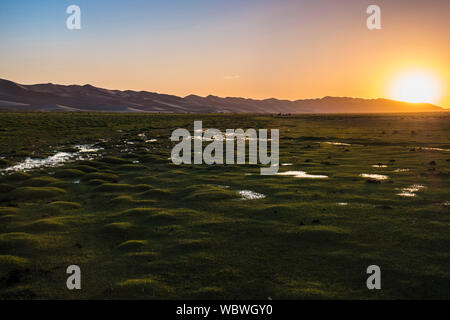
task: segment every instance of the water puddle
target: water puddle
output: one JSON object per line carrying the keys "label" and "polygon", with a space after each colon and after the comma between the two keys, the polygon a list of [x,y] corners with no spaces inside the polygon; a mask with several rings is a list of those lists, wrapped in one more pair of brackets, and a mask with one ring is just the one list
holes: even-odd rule
{"label": "water puddle", "polygon": [[285,166],[291,166],[294,164],[290,163],[283,163],[280,165]]}
{"label": "water puddle", "polygon": [[426,188],[425,186],[417,184],[415,184],[408,187],[402,188],[400,193],[397,194],[397,195],[405,197],[415,197],[417,192],[421,190],[422,189]]}
{"label": "water puddle", "polygon": [[450,152],[450,149],[439,148],[433,147],[418,147],[416,148],[420,150],[435,151],[439,151]]}
{"label": "water puddle", "polygon": [[351,146],[351,144],[339,142],[332,142],[326,141],[328,142],[323,142],[321,143],[327,144],[341,146]]}
{"label": "water puddle", "polygon": [[87,144],[83,145],[77,145],[74,147],[78,149],[80,153],[94,153],[99,151],[103,149],[104,148],[96,147],[95,147],[91,144]]}
{"label": "water puddle", "polygon": [[397,173],[403,172],[407,172],[411,170],[410,169],[404,168],[405,169],[401,168],[398,168],[393,171]]}
{"label": "water puddle", "polygon": [[242,190],[238,191],[238,193],[242,198],[240,199],[245,200],[251,200],[262,199],[266,197],[264,194],[257,193],[249,190]]}
{"label": "water puddle", "polygon": [[155,142],[158,140],[156,139],[149,139],[144,142],[149,143]]}
{"label": "water puddle", "polygon": [[306,172],[302,171],[287,171],[285,172],[278,172],[277,175],[294,176],[292,177],[299,178],[306,178],[317,179],[328,178],[328,176],[324,175],[317,175],[307,174]]}
{"label": "water puddle", "polygon": [[231,186],[223,185],[212,185],[223,189],[229,189],[230,187]]}
{"label": "water puddle", "polygon": [[362,177],[372,179],[380,181],[389,179],[390,178],[386,175],[376,174],[371,174],[363,173],[359,175]]}
{"label": "water puddle", "polygon": [[389,167],[386,165],[379,164],[375,165],[372,165],[373,168],[385,168]]}
{"label": "water puddle", "polygon": [[209,138],[208,138],[201,136],[192,136],[191,139],[194,140],[200,140],[206,142],[211,142],[215,140],[219,141],[223,141],[223,137],[218,135],[216,135]]}
{"label": "water puddle", "polygon": [[340,202],[338,203],[337,204],[337,205],[342,206],[346,206],[349,204],[346,202]]}
{"label": "water puddle", "polygon": [[13,166],[0,170],[4,172],[29,171],[34,169],[46,167],[55,167],[60,166],[67,162],[77,160],[91,160],[98,156],[97,152],[104,148],[95,147],[92,145],[86,144],[88,145],[78,145],[74,146],[79,150],[76,152],[58,152],[55,154],[46,158],[32,158],[28,157],[23,161]]}
{"label": "water puddle", "polygon": [[[238,139],[235,135],[234,133],[224,133],[221,135],[214,135],[212,136],[213,137],[207,138],[202,135],[203,136],[195,136],[195,135],[191,137],[191,140],[200,140],[205,142],[220,141],[227,141],[236,140]],[[271,138],[267,139],[258,137],[252,137],[244,136],[246,142],[247,141],[272,141],[272,139]],[[193,131],[196,132],[198,131]]]}

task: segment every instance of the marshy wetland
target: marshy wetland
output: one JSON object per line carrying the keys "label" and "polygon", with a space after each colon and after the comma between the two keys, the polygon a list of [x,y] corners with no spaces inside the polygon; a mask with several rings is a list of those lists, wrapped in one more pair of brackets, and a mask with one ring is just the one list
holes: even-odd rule
{"label": "marshy wetland", "polygon": [[[268,299],[450,299],[450,113],[361,115],[296,115],[279,117],[270,115],[57,113],[17,113],[1,112],[0,117],[0,299]],[[193,129],[194,120],[203,120],[203,126],[223,130],[230,128],[280,129],[280,168],[277,175],[260,176],[260,165],[174,165],[169,158],[175,143],[170,141],[171,132],[179,127]],[[366,268],[373,264],[381,266],[382,290],[368,290]],[[75,264],[81,267],[82,290],[68,290],[66,268]]]}

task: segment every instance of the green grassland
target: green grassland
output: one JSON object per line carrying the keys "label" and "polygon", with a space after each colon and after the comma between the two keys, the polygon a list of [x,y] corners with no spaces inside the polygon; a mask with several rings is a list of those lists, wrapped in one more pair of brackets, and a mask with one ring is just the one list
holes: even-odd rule
{"label": "green grassland", "polygon": [[[60,151],[72,151],[76,144],[93,144],[103,148],[95,159],[71,161],[61,166],[0,175],[0,299],[268,299],[450,299],[450,117],[449,113],[382,115],[302,115],[281,117],[268,115],[197,115],[58,113],[0,113],[0,169],[14,165],[28,158],[46,158]],[[173,165],[169,159],[173,144],[169,138],[175,128],[187,128],[192,133],[194,120],[203,120],[203,128],[278,128],[280,132],[280,162],[293,164],[280,167],[280,171],[301,170],[311,174],[328,175],[327,179],[305,179],[288,176],[260,176],[259,165]],[[66,267],[73,264],[81,266],[82,290],[66,289]],[[382,273],[382,290],[368,290],[366,268],[373,264],[379,265]],[[238,190],[249,190],[266,195],[264,199],[244,200],[238,195]],[[417,184],[425,186],[413,197],[398,196],[402,189]],[[361,177],[361,173],[388,175],[389,179],[379,182]],[[328,144],[324,142],[341,142],[349,145]]]}

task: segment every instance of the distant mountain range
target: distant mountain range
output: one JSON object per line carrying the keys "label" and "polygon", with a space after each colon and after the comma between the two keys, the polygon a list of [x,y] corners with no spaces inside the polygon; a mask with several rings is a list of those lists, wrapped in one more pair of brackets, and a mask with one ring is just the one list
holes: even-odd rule
{"label": "distant mountain range", "polygon": [[367,99],[343,97],[326,97],[317,99],[289,100],[267,99],[261,100],[232,97],[223,98],[211,95],[204,97],[193,95],[181,97],[144,91],[121,90],[111,90],[95,87],[91,85],[60,85],[49,83],[45,84],[23,85],[8,80],[0,79],[0,110],[33,111],[75,111],[108,112],[157,112],[180,113],[331,113],[369,113],[392,112],[425,112],[446,111],[441,107],[426,103],[408,103],[385,99]]}

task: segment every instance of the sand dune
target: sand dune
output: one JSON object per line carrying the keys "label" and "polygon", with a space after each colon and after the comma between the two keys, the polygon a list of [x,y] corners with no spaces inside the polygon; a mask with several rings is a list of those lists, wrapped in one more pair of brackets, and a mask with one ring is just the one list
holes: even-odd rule
{"label": "sand dune", "polygon": [[428,112],[445,111],[440,107],[425,103],[408,103],[385,99],[366,99],[342,97],[326,97],[318,99],[290,100],[269,99],[261,100],[232,97],[223,98],[211,95],[204,97],[189,95],[185,97],[142,91],[127,90],[123,91],[98,88],[91,85],[68,85],[46,84],[24,85],[6,80],[0,79],[0,109],[43,111],[81,111],[114,112],[154,112],[187,113],[333,113],[369,113],[392,112]]}

